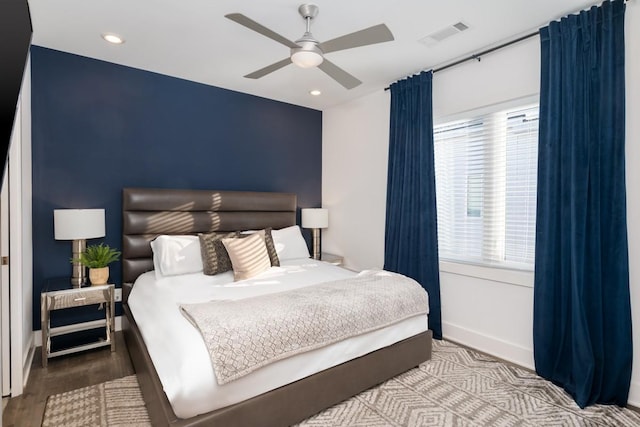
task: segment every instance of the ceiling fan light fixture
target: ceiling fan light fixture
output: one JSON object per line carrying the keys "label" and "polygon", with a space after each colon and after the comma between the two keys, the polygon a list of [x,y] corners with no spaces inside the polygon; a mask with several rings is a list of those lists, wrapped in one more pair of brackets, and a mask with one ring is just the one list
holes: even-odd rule
{"label": "ceiling fan light fixture", "polygon": [[310,51],[299,51],[292,54],[291,61],[296,65],[302,68],[311,68],[316,67],[323,62],[323,57],[316,52]]}
{"label": "ceiling fan light fixture", "polygon": [[312,68],[320,65],[323,61],[323,56],[322,51],[318,46],[316,41],[311,38],[312,37],[309,33],[305,33],[305,37],[309,37],[312,39],[305,39],[304,37],[296,42],[300,47],[294,48],[291,49],[291,61],[296,65],[302,68]]}

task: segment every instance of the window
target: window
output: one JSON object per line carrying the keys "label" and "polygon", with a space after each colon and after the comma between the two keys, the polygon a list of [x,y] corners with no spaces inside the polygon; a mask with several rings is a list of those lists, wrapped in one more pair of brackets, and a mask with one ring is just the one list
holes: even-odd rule
{"label": "window", "polygon": [[535,256],[535,232],[538,130],[538,105],[528,105],[487,114],[476,114],[469,118],[444,123],[434,127],[435,162],[438,220],[439,256],[444,260],[532,270]]}

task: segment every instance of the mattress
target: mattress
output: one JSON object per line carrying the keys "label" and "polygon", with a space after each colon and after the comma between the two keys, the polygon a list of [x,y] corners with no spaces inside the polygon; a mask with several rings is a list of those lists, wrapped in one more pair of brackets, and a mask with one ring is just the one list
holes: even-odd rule
{"label": "mattress", "polygon": [[145,273],[138,278],[129,296],[128,303],[172,408],[178,417],[187,418],[237,403],[410,337],[428,329],[426,316],[416,316],[387,327],[341,341],[331,345],[281,360],[261,368],[244,377],[223,385],[217,383],[208,352],[199,332],[179,311],[179,304],[204,302],[216,299],[233,300],[307,286],[323,282],[352,277],[357,273],[319,261],[305,258],[283,261],[281,267],[272,267],[267,272],[248,280],[233,282],[233,273],[229,272],[213,276],[206,276],[201,273],[167,277],[157,280],[154,271]]}

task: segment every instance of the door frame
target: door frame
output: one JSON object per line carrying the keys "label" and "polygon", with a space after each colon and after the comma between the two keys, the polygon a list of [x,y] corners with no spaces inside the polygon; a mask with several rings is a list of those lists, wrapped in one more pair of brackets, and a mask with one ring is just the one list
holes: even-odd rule
{"label": "door frame", "polygon": [[[0,265],[0,301],[1,305],[0,310],[0,347],[2,364],[1,369],[2,389],[2,397],[11,395],[11,359],[10,344],[11,340],[10,329],[10,282],[9,265],[2,262]],[[6,169],[2,181],[2,186],[0,190],[0,256],[3,258],[9,256],[9,221],[8,172]]]}

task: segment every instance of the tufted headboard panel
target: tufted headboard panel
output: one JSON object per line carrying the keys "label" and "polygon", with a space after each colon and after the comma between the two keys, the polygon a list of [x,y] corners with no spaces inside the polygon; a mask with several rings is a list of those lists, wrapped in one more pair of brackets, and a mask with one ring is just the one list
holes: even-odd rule
{"label": "tufted headboard panel", "polygon": [[295,194],[286,193],[171,189],[123,188],[123,234],[122,249],[123,283],[133,283],[140,274],[153,269],[153,263],[150,242],[160,234],[178,235],[203,233],[215,231],[230,231],[269,228],[278,229],[296,224],[296,214],[297,202]]}

